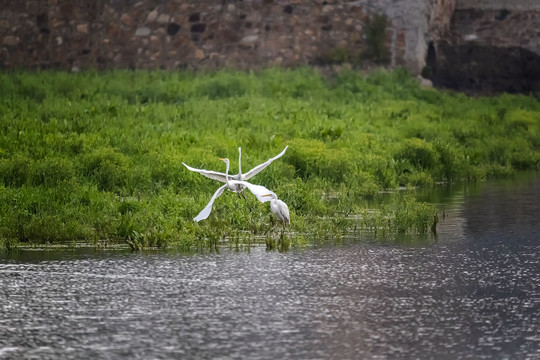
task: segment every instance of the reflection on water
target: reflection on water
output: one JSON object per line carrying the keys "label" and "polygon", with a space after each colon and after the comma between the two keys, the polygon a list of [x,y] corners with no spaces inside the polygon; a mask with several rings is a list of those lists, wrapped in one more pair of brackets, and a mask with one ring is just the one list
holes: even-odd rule
{"label": "reflection on water", "polygon": [[318,358],[527,359],[540,358],[540,274],[539,267],[540,229],[538,212],[540,208],[540,177],[534,177],[509,186],[500,183],[461,189],[450,194],[441,206],[448,216],[440,223],[438,240],[422,246],[411,247],[379,244],[368,241],[342,246],[298,250],[282,253],[255,248],[248,252],[223,252],[203,255],[105,253],[88,251],[53,253],[26,252],[0,259],[0,358],[90,358],[113,359],[120,358]]}

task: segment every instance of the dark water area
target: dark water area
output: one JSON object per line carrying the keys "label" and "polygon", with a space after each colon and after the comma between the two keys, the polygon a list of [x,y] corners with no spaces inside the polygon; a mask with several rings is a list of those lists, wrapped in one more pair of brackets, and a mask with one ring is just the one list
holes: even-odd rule
{"label": "dark water area", "polygon": [[258,247],[239,252],[223,249],[218,253],[205,254],[97,252],[87,249],[72,251],[28,251],[0,255],[0,359],[246,359],[540,359],[540,176],[532,175],[522,179],[446,189],[424,196],[434,198],[441,210],[437,238],[384,242],[370,240],[369,235],[345,245],[292,250],[282,253]]}

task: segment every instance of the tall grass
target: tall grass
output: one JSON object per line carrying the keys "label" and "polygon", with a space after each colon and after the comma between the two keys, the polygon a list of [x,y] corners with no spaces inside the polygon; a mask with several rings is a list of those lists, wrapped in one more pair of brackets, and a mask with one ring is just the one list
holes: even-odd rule
{"label": "tall grass", "polygon": [[[488,98],[471,98],[462,94],[421,88],[406,71],[377,71],[368,76],[346,70],[328,79],[309,67],[294,70],[272,69],[248,73],[225,71],[214,73],[119,71],[104,73],[85,72],[74,74],[53,71],[0,73],[0,239],[34,243],[125,240],[135,248],[147,246],[178,246],[186,249],[214,245],[222,237],[249,237],[269,231],[269,208],[248,195],[255,211],[251,212],[232,193],[225,193],[215,204],[211,218],[198,224],[192,221],[219,185],[182,167],[182,161],[195,167],[224,171],[224,165],[217,157],[229,157],[235,166],[238,146],[242,146],[244,172],[290,146],[286,154],[252,180],[275,191],[290,206],[293,231],[299,234],[337,232],[350,225],[340,219],[364,212],[362,199],[373,197],[384,188],[430,186],[442,182],[477,181],[510,175],[519,170],[538,170],[540,166],[540,103],[531,96],[506,95]],[[393,218],[391,226],[400,231],[427,231],[425,205],[417,202],[418,218],[400,218],[400,208],[415,206],[409,198],[400,206],[387,206],[379,219]],[[334,224],[320,219],[333,218]]]}

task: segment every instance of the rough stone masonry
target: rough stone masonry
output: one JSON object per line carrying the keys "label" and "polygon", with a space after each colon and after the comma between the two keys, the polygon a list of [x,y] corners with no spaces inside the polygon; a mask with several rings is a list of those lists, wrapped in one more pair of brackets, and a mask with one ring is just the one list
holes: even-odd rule
{"label": "rough stone masonry", "polygon": [[91,69],[217,69],[221,68],[254,69],[277,65],[284,66],[331,64],[348,62],[360,67],[376,64],[392,67],[405,66],[415,75],[422,73],[438,85],[461,89],[527,92],[536,90],[540,83],[540,0],[198,0],[0,0],[0,69],[61,69],[72,71]]}
{"label": "rough stone masonry", "polygon": [[378,45],[387,51],[387,58],[379,60],[390,66],[405,66],[418,74],[424,65],[427,48],[427,41],[444,33],[448,28],[455,0],[362,0],[358,1],[318,0],[142,0],[73,0],[0,0],[0,68],[51,68],[72,70],[128,68],[173,70],[177,69],[224,68],[250,69],[278,65],[289,66],[341,61],[359,62],[369,61],[369,41],[366,29],[375,15],[384,16],[386,20]]}

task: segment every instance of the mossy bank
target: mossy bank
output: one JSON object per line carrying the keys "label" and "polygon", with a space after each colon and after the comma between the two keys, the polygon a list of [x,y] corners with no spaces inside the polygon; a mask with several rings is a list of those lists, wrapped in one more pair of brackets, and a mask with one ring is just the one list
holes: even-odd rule
{"label": "mossy bank", "polygon": [[[0,73],[0,237],[7,248],[18,243],[43,244],[84,241],[103,244],[126,240],[134,249],[146,246],[192,248],[216,245],[223,237],[238,245],[269,235],[271,220],[268,204],[260,204],[250,195],[251,213],[235,194],[226,193],[217,200],[210,218],[195,224],[192,219],[207,203],[219,184],[187,170],[181,162],[200,168],[225,171],[219,157],[230,157],[233,170],[237,165],[238,147],[242,146],[244,171],[268,159],[290,145],[285,155],[251,180],[268,187],[289,205],[292,223],[287,233],[292,244],[309,242],[314,238],[335,238],[352,227],[375,228],[384,227],[402,232],[430,232],[437,210],[408,196],[397,197],[395,203],[367,211],[364,200],[378,196],[378,191],[403,187],[430,187],[440,183],[475,181],[508,176],[520,170],[538,170],[540,166],[540,102],[533,96],[468,97],[462,94],[422,88],[406,71],[378,71],[366,76],[353,71],[343,71],[326,78],[310,67],[293,70],[273,69],[249,73],[225,71],[214,73],[119,71],[104,73],[22,72]],[[362,221],[351,221],[351,215],[361,215]]]}

